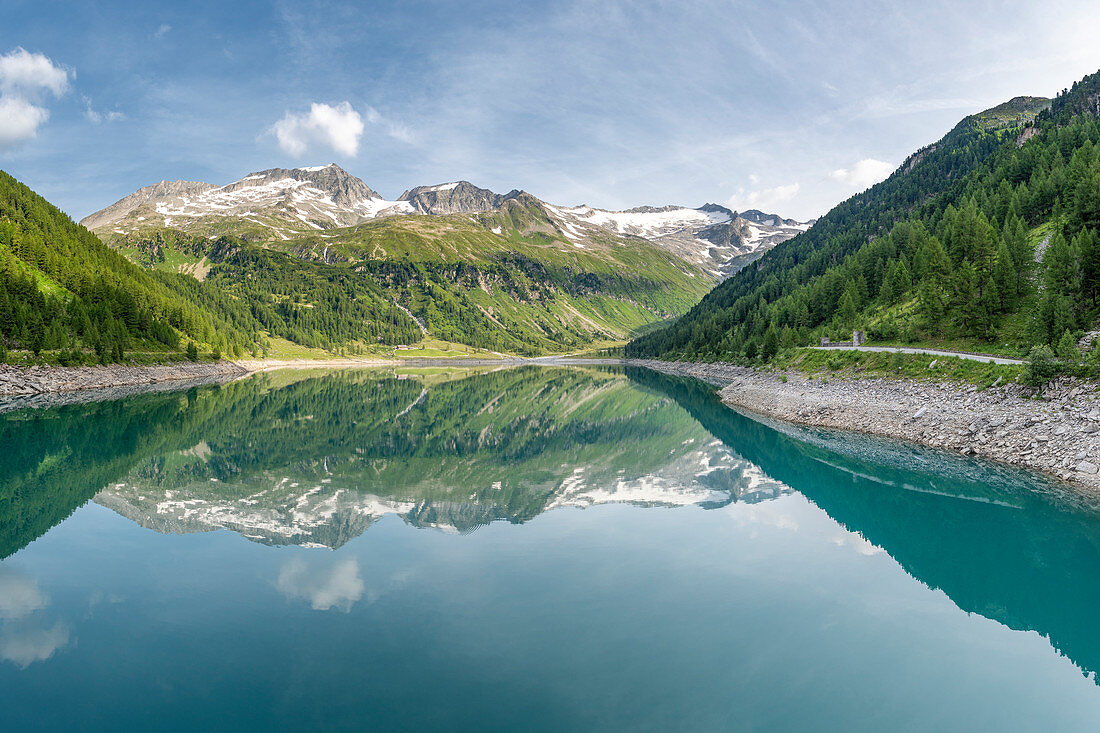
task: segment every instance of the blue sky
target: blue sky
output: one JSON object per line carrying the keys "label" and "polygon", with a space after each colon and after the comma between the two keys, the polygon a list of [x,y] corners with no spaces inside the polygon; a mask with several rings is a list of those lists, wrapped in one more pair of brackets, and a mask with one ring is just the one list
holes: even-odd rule
{"label": "blue sky", "polygon": [[390,199],[415,185],[463,179],[500,191],[520,187],[554,203],[620,208],[638,205],[723,203],[736,208],[758,207],[801,218],[815,216],[884,175],[915,149],[938,138],[964,116],[1021,94],[1050,96],[1100,66],[1100,14],[1092,2],[640,2],[403,2],[387,3],[65,2],[5,0],[0,33],[0,166],[79,219],[146,184],[176,178],[225,183],[258,169],[337,162]]}

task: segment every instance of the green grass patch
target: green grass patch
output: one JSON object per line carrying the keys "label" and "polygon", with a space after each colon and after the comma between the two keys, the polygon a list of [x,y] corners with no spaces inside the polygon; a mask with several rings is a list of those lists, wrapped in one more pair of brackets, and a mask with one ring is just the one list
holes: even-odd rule
{"label": "green grass patch", "polygon": [[885,352],[835,351],[812,349],[799,349],[781,354],[770,366],[778,370],[790,370],[811,375],[835,375],[849,378],[888,377],[918,380],[951,381],[974,384],[986,389],[1000,379],[1002,383],[1015,381],[1023,372],[1023,365],[1004,365],[953,357]]}

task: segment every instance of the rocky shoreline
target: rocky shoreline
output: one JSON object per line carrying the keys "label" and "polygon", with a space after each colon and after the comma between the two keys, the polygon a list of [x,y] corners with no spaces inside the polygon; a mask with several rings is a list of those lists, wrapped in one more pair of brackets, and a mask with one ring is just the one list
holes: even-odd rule
{"label": "rocky shoreline", "polygon": [[252,373],[282,369],[327,369],[436,366],[472,367],[477,366],[511,365],[525,362],[517,359],[453,359],[449,360],[411,359],[404,360],[378,359],[335,358],[324,360],[300,359],[263,359],[198,363],[186,361],[146,366],[115,365],[68,367],[35,365],[29,367],[0,364],[0,412],[23,408],[118,398],[142,392],[184,389],[195,384],[235,379]]}
{"label": "rocky shoreline", "polygon": [[631,360],[626,363],[646,367],[669,374],[694,377],[720,386],[720,397],[727,405],[772,418],[807,426],[839,429],[898,439],[988,459],[1054,476],[1079,488],[1100,492],[1100,394],[1095,383],[1064,378],[1049,385],[1042,400],[1032,399],[1030,391],[1014,383],[982,390],[973,385],[874,378],[846,378],[842,373],[812,378],[796,372],[774,373],[724,363],[709,364]]}
{"label": "rocky shoreline", "polygon": [[0,397],[22,397],[45,394],[79,392],[112,388],[134,387],[195,380],[238,377],[250,372],[249,367],[229,361],[220,361],[209,363],[183,362],[143,366],[114,365],[75,367],[34,366],[24,367],[0,364]]}

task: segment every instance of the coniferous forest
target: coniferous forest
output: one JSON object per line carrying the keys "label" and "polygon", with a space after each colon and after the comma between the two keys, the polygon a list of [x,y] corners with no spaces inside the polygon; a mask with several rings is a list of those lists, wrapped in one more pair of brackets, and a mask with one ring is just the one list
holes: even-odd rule
{"label": "coniferous forest", "polygon": [[1100,72],[1066,89],[1052,101],[1024,97],[963,120],[942,139],[912,155],[890,178],[836,206],[805,233],[777,246],[757,263],[724,282],[674,324],[628,343],[626,355],[693,359],[772,358],[780,349],[811,344],[822,336],[841,337],[858,328],[879,342],[956,344],[1022,356],[1042,344],[1067,357],[1075,356],[1078,339],[1100,316],[1100,125]]}
{"label": "coniferous forest", "polygon": [[264,250],[244,251],[232,241],[219,242],[235,262],[263,274],[262,280],[242,276],[230,286],[216,278],[202,283],[190,276],[138,267],[8,174],[0,172],[0,356],[14,347],[32,352],[55,351],[61,364],[121,361],[133,352],[152,354],[184,353],[197,342],[216,356],[260,355],[266,335],[280,336],[305,346],[329,346],[359,339],[375,343],[405,343],[420,336],[414,321],[361,279]]}

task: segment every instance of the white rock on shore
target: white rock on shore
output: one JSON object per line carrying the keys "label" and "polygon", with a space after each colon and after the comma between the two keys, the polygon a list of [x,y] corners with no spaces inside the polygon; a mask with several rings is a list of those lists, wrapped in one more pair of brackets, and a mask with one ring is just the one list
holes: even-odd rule
{"label": "white rock on shore", "polygon": [[726,404],[771,417],[804,425],[850,430],[913,442],[985,458],[1049,474],[1082,488],[1100,491],[1100,398],[1094,384],[1071,379],[1058,380],[1045,390],[1043,400],[1030,399],[1029,391],[1012,383],[979,391],[975,385],[876,378],[846,379],[841,373],[812,379],[797,373],[775,374],[729,364],[701,364],[636,360],[628,362],[667,373],[696,377],[722,386],[720,397]]}

